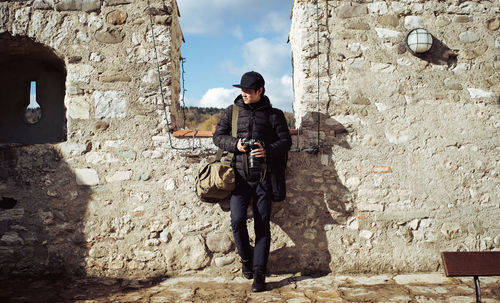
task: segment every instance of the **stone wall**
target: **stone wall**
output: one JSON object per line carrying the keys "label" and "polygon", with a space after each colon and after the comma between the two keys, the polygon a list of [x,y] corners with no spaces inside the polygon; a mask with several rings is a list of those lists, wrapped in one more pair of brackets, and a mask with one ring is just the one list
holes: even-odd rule
{"label": "stone wall", "polygon": [[[14,199],[18,202],[13,209],[0,209],[0,271],[2,275],[56,273],[60,272],[123,276],[150,274],[161,267],[145,263],[152,259],[153,249],[160,243],[171,241],[167,232],[160,234],[170,221],[163,210],[167,208],[165,182],[172,169],[163,165],[168,157],[157,147],[168,132],[165,115],[173,128],[176,124],[179,106],[180,48],[182,41],[182,34],[178,20],[178,9],[175,1],[151,0],[151,13],[157,54],[154,49],[148,1],[114,0],[97,1],[35,0],[31,1],[1,1],[0,6],[0,70],[3,77],[24,72],[15,68],[5,68],[12,58],[21,58],[22,63],[37,58],[41,65],[53,65],[62,61],[65,78],[63,87],[66,142],[40,145],[0,144],[0,196]],[[36,65],[24,64],[22,69],[31,68],[30,72],[40,83],[40,98],[44,93],[44,78]],[[163,108],[158,77],[157,61],[161,71],[166,108]],[[0,98],[2,106],[18,101]],[[164,272],[168,268],[161,262]],[[40,123],[29,127],[40,127]]]}
{"label": "stone wall", "polygon": [[[500,242],[499,183],[498,31],[498,9],[489,2],[452,4],[439,1],[357,3],[334,1],[319,1],[320,31],[319,57],[316,42],[316,2],[295,1],[290,39],[293,51],[296,116],[304,133],[294,139],[288,167],[288,196],[285,202],[273,204],[271,247],[269,273],[390,272],[435,271],[439,265],[439,252],[463,245],[480,250],[498,249]],[[45,59],[56,57],[64,62],[66,77],[64,101],[67,121],[67,141],[56,144],[0,144],[0,196],[17,200],[15,207],[7,209],[8,199],[0,200],[0,270],[2,276],[62,273],[104,277],[141,278],[200,271],[213,274],[238,275],[240,266],[231,233],[227,202],[212,205],[198,201],[193,188],[195,172],[215,154],[211,139],[176,139],[169,134],[159,90],[156,65],[159,60],[170,127],[177,125],[179,104],[179,63],[182,38],[175,1],[151,1],[158,57],[156,61],[146,1],[117,0],[97,1],[65,1],[38,0],[0,2],[0,61],[7,60],[9,52],[27,56],[18,42],[26,38],[54,53]],[[411,24],[423,23],[440,42],[438,49],[451,50],[440,57],[416,58],[399,46]],[[319,113],[316,90],[318,58],[320,67]],[[254,220],[249,209],[249,225]]]}
{"label": "stone wall", "polygon": [[[303,147],[318,145],[317,121],[320,125],[319,137],[323,156],[328,158],[346,192],[352,195],[351,211],[346,222],[326,232],[332,258],[331,269],[335,271],[422,271],[439,269],[441,251],[467,247],[471,250],[498,250],[500,246],[500,58],[499,4],[495,1],[315,1],[295,0],[290,37],[292,47],[295,97],[294,107],[298,125],[304,129]],[[434,44],[428,53],[416,56],[406,50],[404,41],[408,31],[418,27],[426,28],[433,36]]]}

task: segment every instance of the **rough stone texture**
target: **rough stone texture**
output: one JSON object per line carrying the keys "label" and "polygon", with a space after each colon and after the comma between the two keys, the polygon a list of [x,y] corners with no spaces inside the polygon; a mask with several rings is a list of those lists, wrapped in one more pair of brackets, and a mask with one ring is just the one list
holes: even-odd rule
{"label": "rough stone texture", "polygon": [[75,172],[76,182],[78,185],[93,186],[99,184],[99,179],[97,171],[93,169],[76,169]]}
{"label": "rough stone texture", "polygon": [[[214,225],[213,229],[207,229],[206,220],[198,216],[210,209],[192,205],[192,212],[182,211],[185,205],[197,202],[190,187],[186,185],[175,195],[167,195],[163,185],[166,179],[175,178],[175,184],[182,184],[194,176],[195,168],[170,167],[170,160],[182,164],[186,157],[168,151],[168,141],[154,141],[153,136],[168,136],[161,104],[158,80],[146,84],[140,80],[156,67],[146,1],[0,1],[0,31],[9,37],[1,39],[2,55],[9,53],[31,57],[37,55],[36,49],[23,47],[16,39],[25,36],[44,46],[65,63],[65,109],[67,121],[67,142],[32,146],[0,145],[0,195],[14,198],[19,202],[12,210],[0,210],[0,276],[59,273],[123,277],[136,275],[145,277],[208,266],[211,260],[203,238],[211,231],[226,225]],[[155,10],[170,18],[170,23],[155,23],[154,28],[163,76],[169,80],[165,103],[172,105],[167,108],[167,117],[172,126],[176,124],[178,112],[180,47],[182,39],[175,1],[154,1],[150,3]],[[156,102],[147,104],[138,102],[142,98],[155,98]],[[187,148],[191,142],[175,143]],[[210,222],[223,221],[216,216]],[[189,216],[198,223],[192,225]],[[198,240],[180,241],[192,237]],[[186,221],[177,221],[178,216]]]}
{"label": "rough stone texture", "polygon": [[0,5],[0,33],[4,32],[8,29],[6,29],[6,25],[9,19],[9,12],[7,3],[3,2],[1,2]]}
{"label": "rough stone texture", "polygon": [[223,253],[227,253],[231,250],[232,242],[230,238],[227,234],[219,233],[217,234],[211,234],[207,236],[206,243],[209,250],[213,252]]}
{"label": "rough stone texture", "polygon": [[[354,302],[440,302],[444,303],[475,302],[472,278],[448,278],[425,273],[411,276],[379,275],[370,276],[364,275],[330,275],[318,277],[291,275],[273,275],[266,278],[269,286],[267,292],[251,293],[251,281],[244,279],[239,273],[223,276],[212,273],[193,273],[183,276],[149,280],[90,278],[64,279],[60,277],[40,280],[22,279],[14,279],[2,280],[0,286],[0,300],[18,302],[64,302],[71,298],[80,302],[104,303],[109,302],[148,302],[152,303],[177,302],[218,302],[223,303],[246,302],[278,302],[297,303],[324,302],[331,303]],[[500,301],[500,279],[496,277],[481,277],[481,302],[492,303]]]}
{"label": "rough stone texture", "polygon": [[[498,3],[486,1],[368,1],[358,4],[341,1],[319,1],[320,20],[316,20],[317,1],[297,0],[294,4],[290,37],[294,70],[294,107],[297,126],[304,130],[298,147],[309,148],[318,144],[318,134],[322,153],[327,161],[316,160],[335,169],[330,173],[338,176],[336,190],[326,191],[334,198],[349,197],[344,220],[327,223],[324,230],[330,253],[330,269],[336,271],[390,271],[434,270],[439,267],[439,252],[465,246],[472,250],[499,250],[495,240],[500,231],[500,198],[498,190],[500,160],[500,87],[496,62],[498,57]],[[400,49],[408,30],[415,27],[424,27],[433,35],[434,45],[429,53],[417,56]],[[317,42],[317,24],[320,24],[320,40]],[[293,180],[298,172],[292,163]],[[319,186],[318,191],[327,190],[328,186]],[[298,200],[294,195],[287,203]],[[399,16],[400,20],[390,18],[385,16]],[[292,195],[296,194],[292,180]],[[319,105],[317,100],[318,88],[320,96]]]}
{"label": "rough stone texture", "polygon": [[95,118],[125,118],[127,115],[127,101],[124,92],[118,91],[95,91],[93,94],[95,109]]}
{"label": "rough stone texture", "polygon": [[[287,201],[273,205],[271,250],[269,268],[270,273],[387,272],[435,271],[439,264],[439,252],[465,245],[472,249],[491,250],[500,248],[498,180],[499,176],[498,41],[494,20],[499,9],[490,2],[443,3],[439,1],[372,1],[364,4],[320,0],[321,54],[316,54],[316,4],[312,1],[295,1],[290,38],[293,52],[296,117],[304,133],[294,139],[294,151],[290,152]],[[199,201],[193,191],[195,173],[215,155],[210,138],[197,140],[170,138],[167,128],[178,126],[180,79],[179,63],[182,38],[174,1],[153,0],[154,27],[169,126],[165,121],[146,1],[107,1],[90,13],[74,4],[77,11],[33,8],[37,1],[0,2],[0,31],[27,36],[47,47],[66,64],[65,100],[68,138],[64,144],[0,145],[0,195],[14,198],[19,202],[13,209],[0,211],[0,274],[4,276],[68,273],[107,278],[140,278],[181,274],[191,271],[207,271],[220,275],[237,273],[241,266],[230,238],[230,221],[227,203],[207,204]],[[407,31],[406,16],[415,16],[440,41],[430,56],[416,57],[399,49]],[[126,23],[111,25],[105,20],[109,13],[119,10],[127,14]],[[477,42],[463,43],[459,34],[469,31],[477,34]],[[320,114],[317,110],[317,60],[320,60]],[[467,15],[475,22],[455,23],[455,16]],[[314,155],[319,123],[321,150]],[[9,46],[23,54],[12,38]],[[351,295],[350,301],[363,301]],[[249,224],[254,222],[250,211]]]}
{"label": "rough stone texture", "polygon": [[363,16],[368,14],[368,9],[366,5],[359,4],[355,3],[349,3],[351,4],[346,4],[337,8],[336,12],[337,12],[338,17],[343,18],[350,18]]}
{"label": "rough stone texture", "polygon": [[99,10],[101,7],[102,1],[100,0],[59,0],[55,6],[57,10],[62,11],[81,11],[90,12]]}

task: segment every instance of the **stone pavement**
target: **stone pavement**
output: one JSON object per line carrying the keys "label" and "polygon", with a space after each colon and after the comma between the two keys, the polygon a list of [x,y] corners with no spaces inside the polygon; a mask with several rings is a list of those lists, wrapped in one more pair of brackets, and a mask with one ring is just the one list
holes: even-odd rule
{"label": "stone pavement", "polygon": [[[441,302],[459,303],[475,302],[473,278],[448,278],[438,273],[383,275],[370,276],[356,275],[331,275],[315,278],[303,276],[281,275],[268,277],[268,291],[261,293],[250,292],[251,281],[238,277],[212,277],[196,275],[160,279],[153,281],[145,281],[114,279],[96,279],[88,278],[72,280],[62,279],[16,280],[0,280],[0,302],[70,302],[74,303],[127,302],[161,303],[172,302],[278,302],[295,303],[328,302]],[[500,302],[500,277],[480,277],[483,303]]]}

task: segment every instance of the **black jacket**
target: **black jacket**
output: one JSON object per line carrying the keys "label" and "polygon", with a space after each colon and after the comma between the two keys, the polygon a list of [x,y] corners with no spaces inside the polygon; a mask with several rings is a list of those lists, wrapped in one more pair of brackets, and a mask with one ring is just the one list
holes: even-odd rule
{"label": "black jacket", "polygon": [[[272,107],[267,96],[263,96],[259,102],[252,104],[244,104],[241,94],[234,100],[234,105],[230,105],[223,113],[219,120],[213,137],[213,141],[215,145],[224,150],[235,154],[235,159],[233,162],[240,176],[245,177],[245,171],[243,167],[243,156],[247,156],[237,150],[237,143],[240,138],[253,139],[257,139],[264,142],[266,153],[266,159],[268,166],[273,166],[273,162],[284,162],[280,160],[286,157],[292,143],[286,120],[282,111]],[[232,137],[232,116],[233,106],[239,106],[238,121],[237,138]]]}

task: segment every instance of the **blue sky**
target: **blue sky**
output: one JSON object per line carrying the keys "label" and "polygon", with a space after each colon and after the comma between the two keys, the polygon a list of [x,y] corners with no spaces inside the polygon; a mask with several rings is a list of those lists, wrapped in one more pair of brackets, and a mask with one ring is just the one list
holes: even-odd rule
{"label": "blue sky", "polygon": [[186,61],[184,65],[185,73],[185,102],[187,106],[219,107],[224,108],[231,104],[240,91],[231,85],[239,83],[242,74],[247,71],[254,70],[259,72],[264,76],[266,83],[266,93],[275,107],[291,112],[293,100],[292,77],[290,46],[287,42],[290,25],[290,16],[293,0],[177,0],[181,16],[180,20],[181,26],[186,42],[182,45],[181,52]]}
{"label": "blue sky", "polygon": [[28,106],[28,108],[36,108],[40,107],[36,100],[36,81],[31,81],[30,84],[30,103]]}

